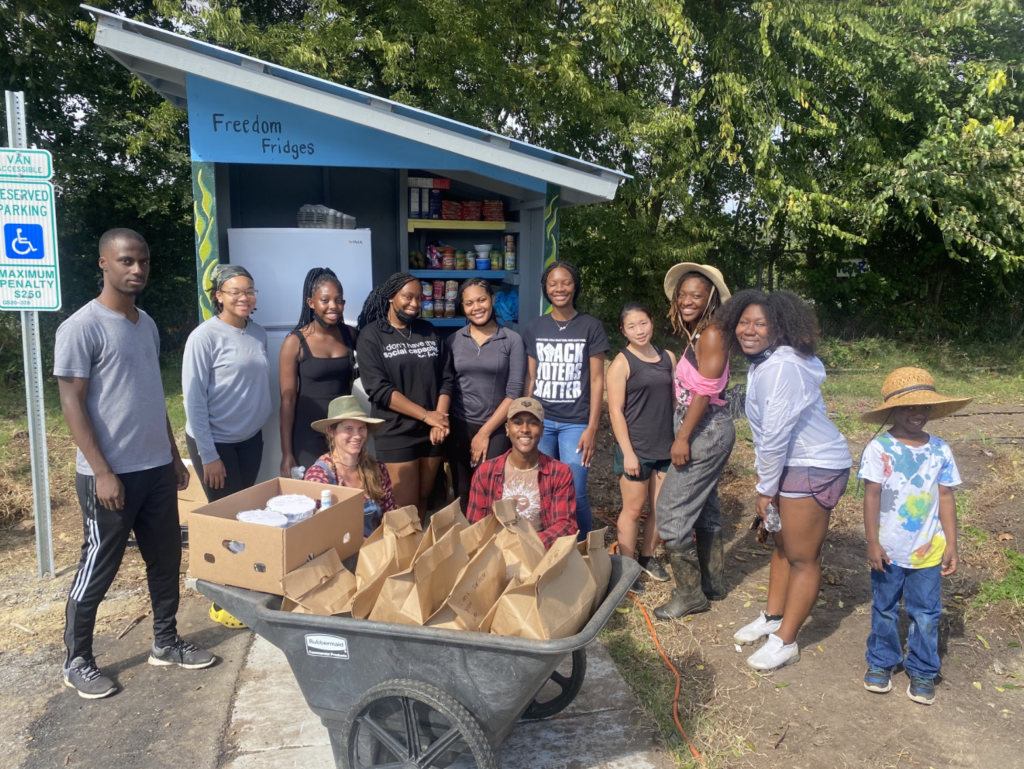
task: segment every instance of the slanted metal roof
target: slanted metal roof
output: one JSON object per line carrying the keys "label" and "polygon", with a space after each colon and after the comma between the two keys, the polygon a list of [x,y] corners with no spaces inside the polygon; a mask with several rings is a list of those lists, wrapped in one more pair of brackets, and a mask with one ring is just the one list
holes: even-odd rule
{"label": "slanted metal roof", "polygon": [[97,18],[96,44],[179,108],[188,108],[187,75],[195,76],[296,105],[363,126],[562,187],[562,205],[568,205],[612,200],[620,182],[630,178],[627,174],[555,152],[261,60],[86,5],[81,7]]}

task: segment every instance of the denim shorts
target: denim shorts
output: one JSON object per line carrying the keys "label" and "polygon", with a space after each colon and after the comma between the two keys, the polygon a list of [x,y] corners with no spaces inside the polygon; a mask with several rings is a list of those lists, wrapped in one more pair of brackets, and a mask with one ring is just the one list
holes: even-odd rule
{"label": "denim shorts", "polygon": [[638,476],[626,475],[624,468],[624,456],[620,446],[616,443],[613,456],[613,474],[622,476],[631,481],[644,482],[648,480],[653,472],[666,473],[671,466],[671,459],[651,459],[637,456],[640,466],[640,472]]}

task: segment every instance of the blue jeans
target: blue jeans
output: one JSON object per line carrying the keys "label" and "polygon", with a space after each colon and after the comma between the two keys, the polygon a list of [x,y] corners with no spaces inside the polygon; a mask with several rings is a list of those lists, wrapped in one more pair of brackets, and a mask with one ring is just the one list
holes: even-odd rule
{"label": "blue jeans", "polygon": [[569,466],[573,475],[576,500],[576,514],[579,532],[578,541],[584,541],[591,530],[592,526],[592,514],[587,493],[587,480],[589,468],[582,465],[582,453],[576,452],[581,436],[588,425],[552,421],[544,419],[544,432],[539,444],[539,451]]}
{"label": "blue jeans", "polygon": [[[866,658],[868,666],[891,670],[902,661],[908,675],[933,679],[940,673],[940,661],[938,653],[938,624],[941,613],[941,565],[917,569],[905,568],[892,564],[884,564],[885,572],[870,571],[873,595],[871,632],[868,639]],[[910,622],[905,660],[897,629],[901,596]]]}

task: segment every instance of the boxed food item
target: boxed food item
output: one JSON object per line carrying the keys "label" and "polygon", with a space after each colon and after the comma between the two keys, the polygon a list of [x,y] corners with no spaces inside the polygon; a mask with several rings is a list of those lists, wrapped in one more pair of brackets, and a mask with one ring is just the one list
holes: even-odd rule
{"label": "boxed food item", "polygon": [[352,597],[356,591],[356,577],[344,567],[335,549],[331,548],[321,555],[285,575],[282,581],[282,590],[284,597],[281,607],[281,611],[329,616],[350,613]]}
{"label": "boxed food item", "polygon": [[[358,489],[280,478],[275,478],[196,509],[190,513],[190,575],[198,579],[280,595],[282,579],[310,559],[333,548],[342,561],[358,551],[363,541],[363,491]],[[236,520],[238,512],[262,509],[271,498],[284,494],[300,494],[319,501],[324,490],[330,491],[332,501],[330,507],[284,529]]]}

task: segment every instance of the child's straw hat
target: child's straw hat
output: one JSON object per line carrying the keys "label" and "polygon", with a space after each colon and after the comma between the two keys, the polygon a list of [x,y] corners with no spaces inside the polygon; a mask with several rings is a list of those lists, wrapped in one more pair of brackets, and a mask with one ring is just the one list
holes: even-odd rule
{"label": "child's straw hat", "polygon": [[970,403],[973,398],[952,398],[941,396],[936,392],[933,377],[925,370],[913,367],[905,367],[894,370],[887,376],[881,388],[883,400],[882,405],[861,415],[860,420],[868,423],[883,424],[889,421],[892,409],[903,406],[918,405],[928,405],[932,407],[930,419],[939,419],[950,415]]}

